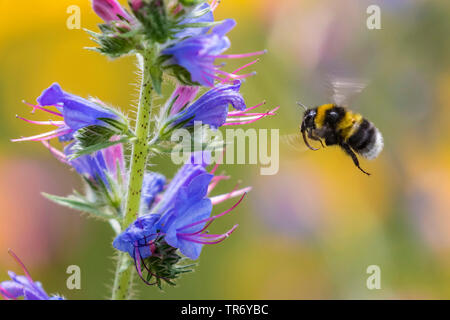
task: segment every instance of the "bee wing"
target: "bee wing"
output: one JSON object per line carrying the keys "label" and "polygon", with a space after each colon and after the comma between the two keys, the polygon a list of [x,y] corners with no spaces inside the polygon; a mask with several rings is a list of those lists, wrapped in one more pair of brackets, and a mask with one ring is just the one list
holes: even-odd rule
{"label": "bee wing", "polygon": [[304,152],[308,150],[303,141],[300,134],[294,134],[296,133],[292,134],[280,135],[280,141],[281,141],[283,145],[287,146],[291,151],[300,152]]}
{"label": "bee wing", "polygon": [[360,78],[356,78],[329,76],[327,81],[328,85],[328,89],[333,102],[338,105],[344,106],[349,104],[350,100],[363,91],[368,84],[368,80]]}

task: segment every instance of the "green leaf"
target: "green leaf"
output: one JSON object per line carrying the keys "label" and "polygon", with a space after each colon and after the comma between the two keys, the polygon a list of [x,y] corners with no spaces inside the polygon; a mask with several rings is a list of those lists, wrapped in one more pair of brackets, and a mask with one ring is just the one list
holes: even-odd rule
{"label": "green leaf", "polygon": [[87,213],[96,217],[104,219],[110,219],[112,216],[100,210],[96,204],[90,203],[80,198],[73,196],[74,195],[67,197],[63,197],[52,195],[46,193],[42,193],[43,196],[55,203],[72,209]]}

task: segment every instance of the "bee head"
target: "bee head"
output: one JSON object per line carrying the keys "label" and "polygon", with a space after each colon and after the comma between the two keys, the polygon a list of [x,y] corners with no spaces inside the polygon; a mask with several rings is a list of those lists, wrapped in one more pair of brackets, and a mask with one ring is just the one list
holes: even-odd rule
{"label": "bee head", "polygon": [[311,129],[315,128],[315,124],[314,121],[316,114],[316,110],[314,109],[309,109],[305,111],[302,125],[302,129],[305,130],[311,128]]}

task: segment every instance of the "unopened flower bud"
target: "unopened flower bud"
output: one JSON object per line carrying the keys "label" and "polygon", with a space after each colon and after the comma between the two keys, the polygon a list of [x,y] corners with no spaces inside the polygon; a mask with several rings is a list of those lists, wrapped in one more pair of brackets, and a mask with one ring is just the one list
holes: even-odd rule
{"label": "unopened flower bud", "polygon": [[93,9],[97,14],[100,17],[106,22],[116,21],[124,19],[130,22],[134,20],[116,0],[92,0]]}

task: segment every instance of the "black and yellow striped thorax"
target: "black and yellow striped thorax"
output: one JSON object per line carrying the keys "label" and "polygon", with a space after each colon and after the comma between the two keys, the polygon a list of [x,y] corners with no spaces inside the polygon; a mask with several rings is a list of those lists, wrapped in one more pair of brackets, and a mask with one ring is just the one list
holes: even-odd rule
{"label": "black and yellow striped thorax", "polygon": [[344,107],[338,106],[334,104],[325,104],[316,108],[316,115],[314,120],[315,128],[319,131],[325,127],[330,130],[341,136],[344,141],[346,141],[355,134],[358,129],[360,125],[364,120],[360,114],[351,112],[351,111]]}

